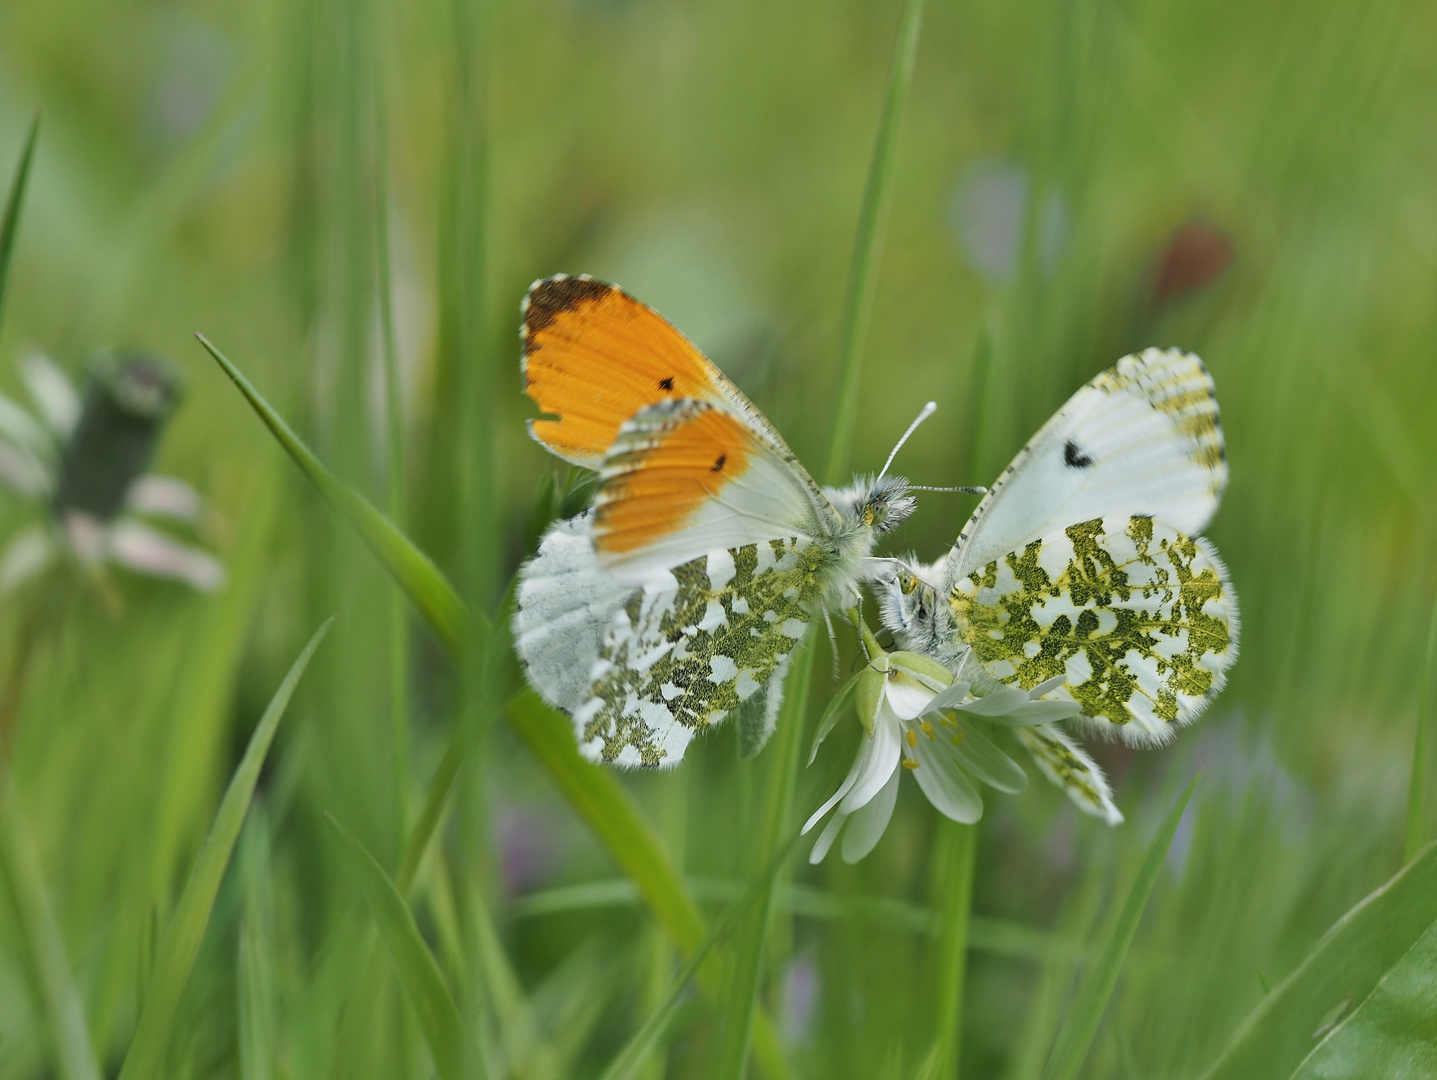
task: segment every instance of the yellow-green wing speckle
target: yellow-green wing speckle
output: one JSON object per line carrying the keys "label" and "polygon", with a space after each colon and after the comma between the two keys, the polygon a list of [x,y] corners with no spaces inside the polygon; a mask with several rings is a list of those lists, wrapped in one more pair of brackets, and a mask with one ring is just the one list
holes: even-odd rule
{"label": "yellow-green wing speckle", "polygon": [[958,634],[990,676],[1028,689],[1060,675],[1066,680],[1056,693],[1071,697],[1083,707],[1081,721],[1141,746],[1166,741],[1177,727],[1194,720],[1218,692],[1237,651],[1238,619],[1235,593],[1212,546],[1147,517],[1101,518],[1067,527],[993,561],[956,584],[948,597]]}

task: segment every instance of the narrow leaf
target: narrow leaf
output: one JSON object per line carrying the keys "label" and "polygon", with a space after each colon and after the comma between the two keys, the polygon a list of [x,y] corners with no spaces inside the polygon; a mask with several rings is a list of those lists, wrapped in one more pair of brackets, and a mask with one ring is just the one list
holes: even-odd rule
{"label": "narrow leaf", "polygon": [[[704,919],[658,837],[614,773],[582,760],[575,751],[571,719],[542,702],[530,689],[511,700],[505,711],[511,726],[545,768],[564,795],[636,887],[664,931],[686,956],[700,946],[706,932]],[[789,1072],[777,1030],[768,1014],[760,1010],[755,1018],[753,1040],[756,1057],[768,1077],[786,1077]],[[713,997],[719,989],[719,971],[713,959],[700,966],[698,980],[706,993]]]}
{"label": "narrow leaf", "polygon": [[3,212],[0,216],[0,317],[3,317],[4,302],[8,285],[9,272],[18,225],[39,131],[39,117],[37,113],[31,124],[7,197]]}
{"label": "narrow leaf", "polygon": [[1406,824],[1404,859],[1410,862],[1427,841],[1432,838],[1426,811],[1427,803],[1427,744],[1431,720],[1434,674],[1437,670],[1437,605],[1434,605],[1429,631],[1416,719],[1416,732],[1413,755]]}
{"label": "narrow leaf", "polygon": [[55,1056],[56,1071],[63,1080],[99,1080],[102,1074],[91,1043],[81,997],[72,979],[61,933],[13,784],[0,780],[5,789],[0,794],[0,867],[5,871],[23,937],[23,942],[35,974]]}
{"label": "narrow leaf", "polygon": [[446,1080],[458,1080],[475,1072],[482,1076],[482,1065],[475,1042],[469,1035],[433,955],[420,934],[410,909],[381,866],[361,843],[332,817],[326,814],[356,870],[364,898],[406,992],[417,1013],[438,1074]]}
{"label": "narrow leaf", "polygon": [[[1323,1037],[1379,993],[1384,999],[1350,1035],[1355,1039],[1372,1033],[1372,1022],[1382,1015],[1392,1015],[1395,998],[1424,1001],[1427,1040],[1437,1039],[1431,1024],[1437,1013],[1437,987],[1430,958],[1415,987],[1410,982],[1415,973],[1405,965],[1431,947],[1431,930],[1437,919],[1437,845],[1430,844],[1390,880],[1351,909],[1321,939],[1299,966],[1264,997],[1238,1028],[1221,1056],[1204,1076],[1204,1080],[1237,1080],[1249,1077],[1284,1077],[1292,1075]],[[1423,1071],[1404,1073],[1375,1068],[1362,1074],[1368,1076],[1424,1075]]]}
{"label": "narrow leaf", "polygon": [[[579,813],[635,883],[667,935],[686,953],[699,945],[704,933],[703,919],[652,830],[614,775],[581,760],[576,754],[570,721],[528,693],[521,693],[505,712],[510,722]],[[490,628],[482,615],[466,611],[458,595],[429,560],[365,500],[332,475],[234,365],[204,338],[197,335],[292,458],[335,510],[357,530],[431,626],[454,661],[464,662],[463,629],[467,619],[479,633]],[[411,877],[440,817],[449,790],[463,760],[466,735],[458,729],[410,839],[401,869],[401,881]],[[755,1023],[755,1053],[768,1076],[788,1076],[780,1039],[769,1015],[760,1012]],[[710,994],[716,989],[716,973],[709,963],[700,974],[700,982]]]}
{"label": "narrow leaf", "polygon": [[890,192],[900,124],[914,72],[924,0],[906,0],[889,72],[886,98],[865,187],[848,280],[841,340],[840,366],[831,426],[831,440],[825,475],[827,484],[839,484],[849,467],[852,437],[857,413],[861,371],[862,350],[872,308],[885,214]]}
{"label": "narrow leaf", "polygon": [[860,671],[849,678],[835,692],[820,718],[813,739],[807,764],[812,765],[823,742],[837,724],[852,701],[862,672]]}
{"label": "narrow leaf", "polygon": [[304,671],[331,624],[332,618],[319,628],[288,672],[251,736],[244,755],[227,788],[210,831],[196,859],[158,953],[141,1010],[138,1026],[120,1074],[120,1080],[137,1080],[160,1075],[175,1013],[206,928],[219,886],[248,809],[261,768],[277,727]]}
{"label": "narrow leaf", "polygon": [[967,955],[971,926],[971,904],[977,845],[977,827],[943,820],[940,834],[947,871],[942,875],[942,914],[934,1004],[936,1037],[932,1075],[939,1077],[958,1076]]}
{"label": "narrow leaf", "polygon": [[1338,1022],[1300,1066],[1292,1080],[1365,1080],[1370,1077],[1437,1077],[1437,923],[1432,924],[1402,958],[1382,977],[1370,996]]}
{"label": "narrow leaf", "polygon": [[295,463],[325,499],[354,528],[413,602],[452,655],[458,653],[466,616],[462,601],[432,561],[365,499],[334,476],[245,377],[242,372],[205,337],[197,334],[197,339],[225,371]]}
{"label": "narrow leaf", "polygon": [[533,691],[525,690],[511,700],[506,710],[514,730],[545,767],[561,791],[596,834],[623,871],[633,881],[673,941],[686,955],[698,947],[706,933],[702,914],[686,890],[657,834],[614,773],[582,759],[576,752],[571,719],[543,703]]}
{"label": "narrow leaf", "polygon": [[1093,968],[1085,975],[1058,1033],[1055,1045],[1043,1074],[1044,1080],[1069,1080],[1077,1074],[1090,1048],[1126,957],[1127,952],[1179,823],[1200,777],[1200,772],[1191,779],[1148,846],[1138,873],[1111,934]]}
{"label": "narrow leaf", "polygon": [[722,918],[692,953],[671,982],[657,1008],[652,1011],[601,1076],[601,1080],[628,1080],[660,1042],[660,1038],[672,1020],[681,1003],[683,991],[711,950],[728,937],[738,925],[741,918],[768,888],[795,847],[802,834],[795,833],[783,847],[770,859],[767,867],[749,883],[743,893],[732,902]]}

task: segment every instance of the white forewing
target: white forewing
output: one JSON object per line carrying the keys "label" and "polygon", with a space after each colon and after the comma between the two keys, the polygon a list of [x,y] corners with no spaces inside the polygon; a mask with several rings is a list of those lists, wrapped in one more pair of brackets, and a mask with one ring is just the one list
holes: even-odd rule
{"label": "white forewing", "polygon": [[1227,469],[1213,381],[1198,356],[1178,350],[1151,349],[1124,358],[1080,389],[1023,448],[970,518],[949,558],[946,586],[1006,552],[1022,550],[1029,542],[1078,522],[1104,517],[1154,516],[1188,535],[1198,535],[1214,514],[1227,480]]}

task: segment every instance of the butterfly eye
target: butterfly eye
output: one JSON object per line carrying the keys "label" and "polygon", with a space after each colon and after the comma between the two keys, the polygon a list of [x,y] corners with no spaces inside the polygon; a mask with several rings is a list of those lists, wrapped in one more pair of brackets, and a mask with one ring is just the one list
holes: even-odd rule
{"label": "butterfly eye", "polygon": [[919,582],[915,575],[905,570],[899,572],[897,576],[898,583],[903,594],[908,595],[912,594],[917,589]]}

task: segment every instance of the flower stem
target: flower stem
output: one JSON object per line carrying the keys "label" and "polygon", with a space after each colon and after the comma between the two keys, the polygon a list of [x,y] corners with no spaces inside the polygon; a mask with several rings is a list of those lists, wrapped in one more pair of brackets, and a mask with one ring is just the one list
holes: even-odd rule
{"label": "flower stem", "polygon": [[943,871],[938,876],[941,906],[941,918],[937,976],[934,999],[937,1060],[934,1075],[950,1080],[958,1076],[968,941],[971,919],[971,903],[978,834],[976,826],[942,820],[939,840]]}

